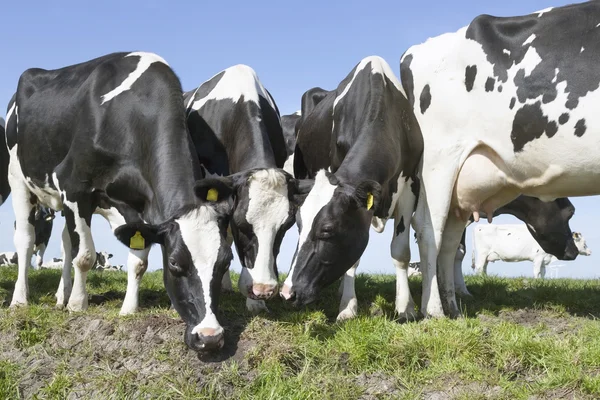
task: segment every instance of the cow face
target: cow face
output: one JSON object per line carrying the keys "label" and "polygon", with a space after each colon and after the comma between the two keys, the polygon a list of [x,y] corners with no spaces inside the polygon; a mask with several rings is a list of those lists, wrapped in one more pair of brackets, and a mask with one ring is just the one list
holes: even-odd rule
{"label": "cow face", "polygon": [[162,245],[164,281],[167,292],[175,309],[186,323],[185,343],[191,348],[198,351],[213,350],[223,346],[223,329],[216,318],[221,280],[232,259],[231,249],[226,240],[226,231],[232,206],[230,202],[232,188],[219,180],[207,178],[197,182],[195,188],[198,204],[181,211],[178,215],[159,225],[140,223],[125,224],[115,230],[115,234],[118,239],[132,249],[143,249],[155,243]]}
{"label": "cow face", "polygon": [[580,255],[589,256],[591,255],[591,251],[587,246],[585,239],[582,234],[577,232],[573,232],[573,238],[576,246],[578,250],[578,254]]}
{"label": "cow face", "polygon": [[276,260],[285,233],[295,222],[296,203],[295,199],[308,191],[311,188],[296,180],[284,170],[272,169],[255,169],[220,178],[225,184],[231,186],[234,205],[230,226],[242,268],[238,285],[241,293],[251,299],[269,299],[278,293],[278,276]]}
{"label": "cow face", "polygon": [[528,210],[523,219],[527,226],[529,231],[545,252],[553,255],[561,260],[574,260],[580,252],[576,244],[569,225],[570,220],[574,214],[575,208],[568,198],[560,198],[550,202],[544,202],[536,198],[524,196],[520,196],[516,201],[525,201],[528,203],[526,209]]}
{"label": "cow face", "polygon": [[381,189],[379,183],[372,181],[365,181],[356,186],[340,183],[334,175],[322,170],[317,175],[314,186],[301,207],[297,218],[300,234],[298,245],[292,266],[281,293],[283,298],[297,305],[307,304],[315,300],[322,289],[342,276],[361,256],[368,243],[370,223],[379,200]]}

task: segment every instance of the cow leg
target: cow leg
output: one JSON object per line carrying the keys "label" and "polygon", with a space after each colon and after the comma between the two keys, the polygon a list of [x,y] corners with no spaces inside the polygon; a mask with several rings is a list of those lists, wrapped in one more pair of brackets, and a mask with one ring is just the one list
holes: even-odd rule
{"label": "cow leg", "polygon": [[337,317],[337,321],[340,321],[353,318],[357,315],[357,300],[355,290],[355,273],[360,261],[360,258],[345,274],[342,281],[343,289],[339,310],[339,313]]}
{"label": "cow leg", "polygon": [[72,250],[71,241],[66,223],[62,232],[62,238],[61,242],[63,263],[61,279],[59,285],[56,295],[57,302],[56,307],[61,309],[67,305],[72,289],[71,273],[72,261]]}
{"label": "cow leg", "polygon": [[137,312],[139,304],[139,288],[143,275],[147,269],[148,265],[148,258],[150,247],[148,247],[142,250],[130,250],[129,253],[127,263],[128,283],[125,297],[120,311],[120,315],[127,315]]}
{"label": "cow leg", "polygon": [[46,245],[43,243],[38,246],[36,260],[36,265],[37,269],[40,269],[42,267],[43,263],[43,257],[46,249]]}
{"label": "cow leg", "polygon": [[[221,292],[233,292],[233,287],[230,275],[229,265],[223,276],[221,284]],[[266,306],[263,300],[253,300],[253,304],[249,306],[247,300],[247,306],[248,310],[257,306],[261,309],[265,309],[266,311]],[[231,229],[232,228],[228,227],[226,240],[229,246],[231,247],[233,243],[233,237],[231,233]],[[262,307],[258,304],[258,303],[262,303]]]}
{"label": "cow leg", "polygon": [[[423,286],[421,312],[424,317],[433,317],[435,318],[444,316],[439,290],[437,276],[437,257],[438,253],[436,243],[441,243],[441,232],[444,230],[440,228],[434,228],[427,203],[427,200],[423,194],[418,203],[414,219],[414,227],[417,234],[420,257],[420,262]],[[438,225],[440,221],[435,221]],[[421,191],[425,188],[422,186]]]}
{"label": "cow leg", "polygon": [[442,301],[448,315],[454,318],[460,316],[461,313],[458,307],[455,294],[454,271],[455,267],[456,251],[460,243],[461,237],[465,227],[465,221],[453,214],[449,214],[447,219],[440,252],[438,259],[439,277],[440,292],[442,297]]}
{"label": "cow leg", "polygon": [[534,264],[534,268],[533,272],[534,278],[543,278],[545,277],[545,273],[544,256],[540,257],[539,256],[534,258],[533,262]]}
{"label": "cow leg", "polygon": [[75,272],[72,291],[67,306],[70,311],[82,311],[88,308],[88,297],[86,289],[87,272],[94,266],[96,259],[96,253],[91,233],[91,219],[93,211],[91,207],[91,199],[86,199],[85,201],[71,202],[65,198],[64,203],[65,207],[64,212],[68,231],[71,241],[74,270]]}
{"label": "cow leg", "polygon": [[[35,232],[33,223],[35,214],[35,205],[36,201],[35,197],[31,194],[22,180],[15,177],[9,173],[9,183],[12,189],[13,203],[13,207],[15,215],[15,223],[14,244],[17,251],[18,261],[18,277],[16,282],[10,307],[15,307],[21,305],[27,305],[28,289],[28,269],[30,268],[33,249],[35,241]],[[11,167],[15,167],[11,162]]]}
{"label": "cow leg", "polygon": [[[462,263],[466,252],[466,248],[462,240],[456,252],[454,266],[454,280],[456,293],[462,296],[472,297],[465,284],[464,277],[462,270]],[[463,236],[464,239],[464,233]]]}

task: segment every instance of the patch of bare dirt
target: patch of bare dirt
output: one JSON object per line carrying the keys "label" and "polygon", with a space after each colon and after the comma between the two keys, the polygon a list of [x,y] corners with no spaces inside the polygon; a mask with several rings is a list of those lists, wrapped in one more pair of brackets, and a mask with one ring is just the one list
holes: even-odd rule
{"label": "patch of bare dirt", "polygon": [[529,328],[535,328],[541,324],[548,328],[551,332],[559,335],[565,332],[573,332],[573,330],[578,328],[579,322],[578,318],[574,317],[566,316],[557,317],[557,315],[551,311],[530,309],[529,308],[516,310],[501,310],[497,317],[492,317],[482,314],[478,315],[479,319],[491,322],[499,319],[505,321],[514,323]]}
{"label": "patch of bare dirt", "polygon": [[84,379],[75,379],[69,398],[103,398],[102,388],[111,387],[110,377],[129,375],[134,376],[136,384],[143,385],[157,378],[178,373],[176,369],[187,368],[197,372],[199,388],[205,384],[203,377],[219,371],[223,366],[223,361],[230,360],[242,361],[246,352],[253,346],[251,341],[226,338],[226,343],[230,343],[224,352],[230,354],[209,355],[201,357],[186,347],[183,341],[184,324],[180,319],[162,315],[151,315],[138,319],[110,321],[91,315],[78,315],[70,318],[65,324],[66,328],[58,328],[51,330],[44,343],[28,347],[18,345],[18,332],[14,330],[0,331],[0,359],[8,360],[20,366],[19,385],[23,398],[33,398],[44,387],[48,385],[57,371],[64,370],[67,375],[72,376],[79,373],[84,375]]}
{"label": "patch of bare dirt", "polygon": [[396,384],[393,378],[383,373],[376,372],[368,374],[365,373],[361,374],[355,378],[355,383],[364,389],[364,392],[360,398],[360,400],[376,400],[382,398],[396,398],[401,396],[406,389]]}
{"label": "patch of bare dirt", "polygon": [[423,391],[422,399],[427,400],[449,400],[459,398],[478,398],[493,399],[501,397],[502,388],[497,385],[490,385],[484,382],[464,382],[449,378],[444,386],[444,390],[438,389],[427,389]]}

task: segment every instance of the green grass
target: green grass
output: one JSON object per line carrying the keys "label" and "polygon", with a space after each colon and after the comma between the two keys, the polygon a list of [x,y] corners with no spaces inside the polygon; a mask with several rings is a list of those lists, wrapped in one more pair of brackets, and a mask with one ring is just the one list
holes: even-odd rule
{"label": "green grass", "polygon": [[[54,308],[54,295],[60,276],[58,271],[30,271],[30,306],[14,310],[8,309],[17,269],[0,268],[0,298],[5,304],[0,310],[0,398],[64,399],[72,395],[92,398],[225,399],[414,399],[432,397],[465,399],[600,398],[600,307],[600,281],[511,279],[467,277],[467,285],[475,298],[459,300],[465,318],[398,323],[394,314],[394,276],[360,275],[357,280],[359,317],[342,323],[335,322],[339,303],[336,284],[327,290],[318,303],[297,311],[279,300],[269,301],[270,314],[251,317],[245,310],[244,298],[237,292],[222,295],[220,319],[226,330],[226,346],[221,353],[198,357],[183,345],[183,323],[170,306],[162,285],[161,271],[145,274],[141,291],[142,311],[136,316],[120,317],[118,313],[126,288],[126,273],[91,272],[88,279],[91,307],[84,313],[71,314]],[[409,282],[416,301],[420,303],[420,279]]]}

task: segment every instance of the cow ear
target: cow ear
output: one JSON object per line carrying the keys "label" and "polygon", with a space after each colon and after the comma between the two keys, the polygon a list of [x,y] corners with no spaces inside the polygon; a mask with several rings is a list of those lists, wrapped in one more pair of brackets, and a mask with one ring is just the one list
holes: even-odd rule
{"label": "cow ear", "polygon": [[356,188],[354,192],[354,196],[359,206],[365,208],[369,211],[375,211],[378,207],[381,197],[381,186],[378,182],[371,180],[365,180],[360,183]]}
{"label": "cow ear", "polygon": [[314,185],[314,179],[293,179],[293,201],[297,206],[301,206],[304,202],[307,196],[312,189]]}
{"label": "cow ear", "polygon": [[223,177],[214,177],[202,179],[195,182],[194,190],[197,197],[204,202],[211,202],[216,203],[229,200],[233,196],[234,190],[234,178],[228,176]]}
{"label": "cow ear", "polygon": [[131,223],[120,226],[114,232],[117,239],[131,249],[136,250],[142,250],[154,244],[164,245],[164,236],[160,231],[159,227],[155,225],[151,225],[140,222],[138,223]]}

